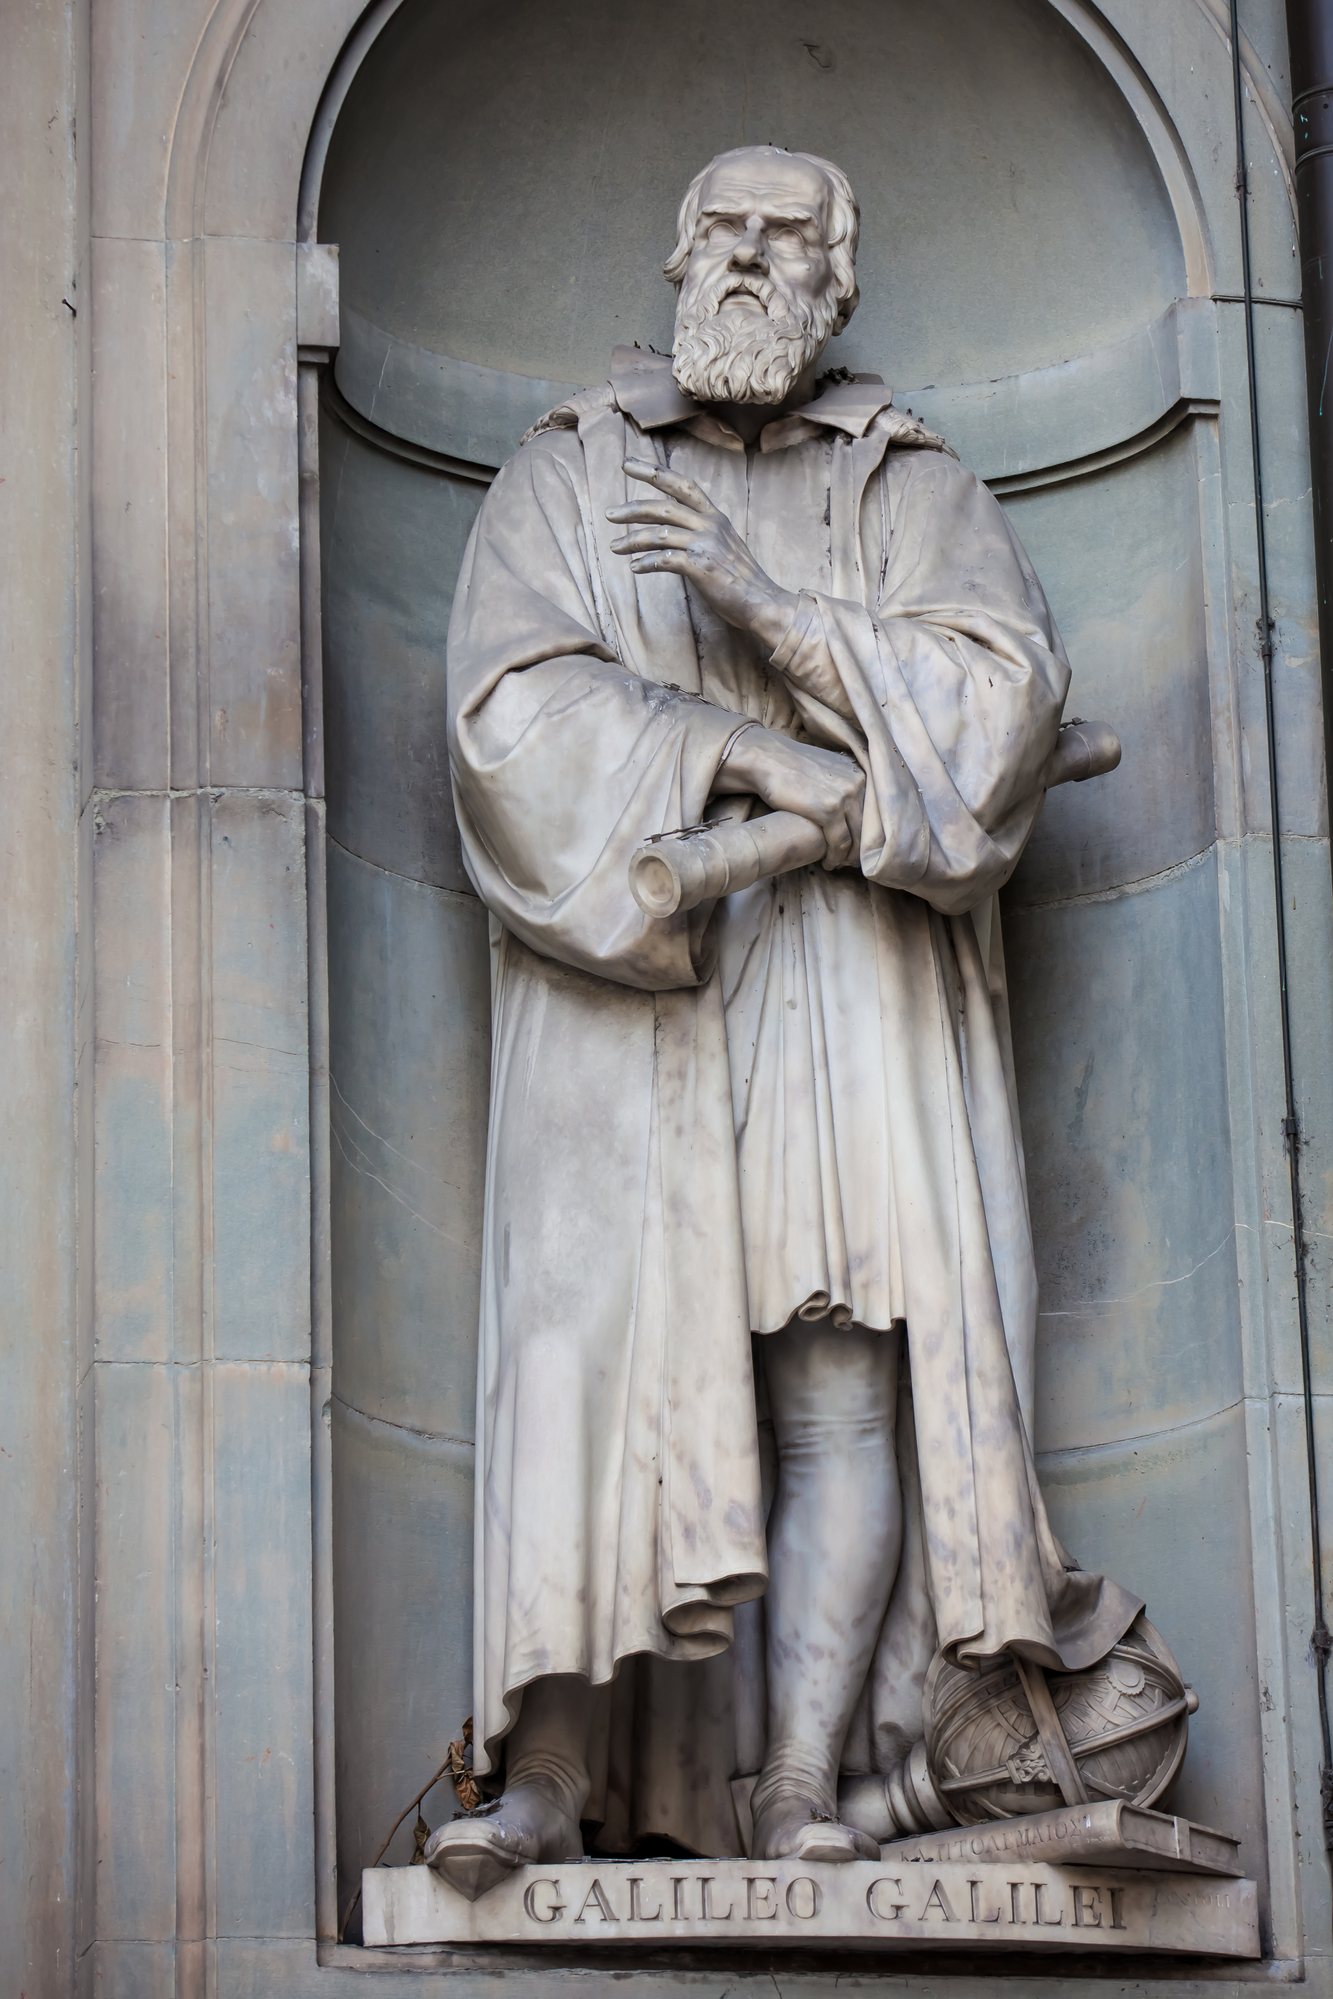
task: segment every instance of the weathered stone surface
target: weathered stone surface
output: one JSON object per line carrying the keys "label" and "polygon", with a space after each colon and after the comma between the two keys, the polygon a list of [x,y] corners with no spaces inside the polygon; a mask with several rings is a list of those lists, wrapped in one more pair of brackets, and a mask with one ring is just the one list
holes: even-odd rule
{"label": "weathered stone surface", "polygon": [[[1235,1165],[1236,1231],[1240,1316],[1245,1338],[1246,1393],[1297,1392],[1302,1370],[1292,1247],[1290,1168],[1282,1130],[1283,1092],[1279,1042],[1266,1039],[1253,1053],[1259,1082],[1251,1101],[1229,1092]],[[1321,1392],[1333,1388],[1333,1064],[1333,1050],[1318,1006],[1302,1003],[1292,1009],[1292,1056],[1300,1136],[1313,1380]],[[1218,850],[1227,1011],[1244,1007],[1276,1029],[1279,1005],[1274,908],[1274,855],[1269,839],[1256,836],[1238,846]],[[1286,836],[1282,860],[1292,992],[1318,990],[1333,942],[1333,916],[1328,899],[1330,868],[1327,840]]]}
{"label": "weathered stone surface", "polygon": [[336,1393],[365,1415],[433,1434],[470,1440],[474,1423],[477,1314],[490,1057],[488,1009],[489,963],[485,913],[474,898],[435,890],[357,860],[329,841],[330,972],[334,993],[330,1077],[332,1262]]}
{"label": "weathered stone surface", "polygon": [[216,109],[217,129],[211,136],[209,171],[202,223],[210,237],[258,236],[279,242],[294,235],[303,158],[320,95],[365,4],[359,0],[263,0],[253,9],[251,29],[241,38]]}
{"label": "weathered stone surface", "polygon": [[213,806],[209,829],[213,966],[212,1017],[213,1115],[213,1350],[221,1359],[309,1359],[309,1075],[303,806],[287,795],[223,794]]}
{"label": "weathered stone surface", "polygon": [[180,1547],[174,1509],[163,1503],[181,1438],[176,1409],[177,1371],[160,1365],[100,1365],[94,1369],[95,1434],[84,1441],[94,1457],[98,1490],[96,1569],[102,1597],[133,1596],[139,1607],[137,1617],[103,1623],[98,1644],[94,1728],[97,1792],[107,1808],[98,1819],[92,1881],[98,1936],[110,1940],[163,1941],[174,1937],[176,1913],[175,1826],[160,1802],[172,1789],[176,1741],[174,1602],[161,1582],[172,1573]]}
{"label": "weathered stone surface", "polygon": [[211,335],[204,355],[207,378],[208,533],[205,545],[208,684],[208,777],[216,783],[299,787],[302,781],[297,516],[296,328],[295,252],[292,246],[215,237],[202,248]]}
{"label": "weathered stone surface", "polygon": [[[1273,687],[1282,828],[1287,835],[1324,836],[1328,826],[1314,609],[1302,578],[1308,577],[1312,555],[1307,436],[1301,397],[1305,368],[1299,314],[1259,310],[1255,320],[1256,374],[1261,416],[1261,458],[1274,651]],[[1272,830],[1266,718],[1258,627],[1259,604],[1253,468],[1248,429],[1239,422],[1219,425],[1218,478],[1224,513],[1224,545],[1216,552],[1226,566],[1227,588],[1217,601],[1221,626],[1212,642],[1215,652],[1214,748],[1219,778],[1228,757],[1237,758],[1235,803],[1219,812],[1219,831],[1232,835]],[[1235,301],[1218,305],[1219,360],[1223,383],[1231,394],[1246,384],[1244,309]]]}
{"label": "weathered stone surface", "polygon": [[[1037,1441],[1039,1450],[1063,1450],[1157,1432],[1232,1404],[1242,1391],[1234,1212],[1228,1182],[1230,1139],[1226,1085],[1222,969],[1217,939],[1217,873],[1211,853],[1131,894],[1007,910],[1005,936],[1025,1151],[1040,1275]],[[1132,1014],[1137,1024],[1131,1036],[1120,1025]],[[1146,991],[1157,1000],[1148,1010],[1138,1003]]]}
{"label": "weathered stone surface", "polygon": [[[1052,856],[1068,834],[1076,865],[1017,891],[1043,903],[1084,896],[1079,906],[1019,918],[1036,951],[1012,976],[1038,984],[1047,973],[1063,1007],[1076,1009],[1090,980],[1089,1019],[1105,1010],[1109,1027],[1142,990],[1175,989],[1178,998],[1163,1008],[1191,1025],[1180,1047],[1162,1045],[1150,1073],[1073,1079],[1072,1092],[1037,1093],[1039,1137],[1055,1136],[1044,1171],[1047,1191],[1058,1190],[1080,1138],[1062,1112],[1065,1093],[1078,1111],[1079,1085],[1102,1124],[1085,1149],[1112,1156],[1111,1182],[1132,1190],[1136,1170],[1116,1149],[1122,1134],[1151,1188],[1134,1215],[1085,1191],[1104,1265],[1085,1289],[1055,1245],[1051,1349],[1066,1372],[1050,1397],[1047,1445],[1058,1444],[1057,1482],[1087,1446],[1116,1456],[1115,1478],[1125,1478],[1145,1439],[1200,1425],[1217,1447],[1208,1419],[1239,1397],[1241,1338],[1236,1301],[1237,1244],[1228,1152],[1238,1115],[1237,1076],[1217,1051],[1236,1047],[1232,962],[1222,963],[1216,940],[1218,882],[1205,855],[1235,775],[1228,760],[1242,738],[1224,706],[1229,634],[1217,642],[1217,437],[1207,421],[1107,474],[1012,502],[1074,638],[1080,712],[1097,711],[1086,690],[1105,687],[1107,712],[1127,714],[1132,756],[1117,781],[1133,806],[1116,816],[1112,785],[1062,797],[1066,826],[1047,818]],[[1202,1733],[1209,1782],[1224,1790],[1237,1771],[1227,1739],[1240,1710],[1228,1691],[1225,1719]],[[1160,913],[1104,907],[1096,898],[1162,872]],[[1276,181],[1261,192],[1274,261],[1259,271],[1261,285],[1279,273],[1287,233],[1275,226],[1282,196]],[[1228,494],[1236,543],[1244,540],[1244,436],[1236,429]],[[1225,120],[1194,98],[1188,109],[1192,132],[1215,153],[1226,137]],[[1064,1314],[1088,1307],[1087,1338],[1061,1341]],[[1120,1548],[1133,1549],[1133,1520],[1112,1509]],[[1057,1021],[1043,1021],[1032,1037],[1059,1041],[1064,1014],[1053,1000]],[[1247,1763],[1243,1786],[1253,1814],[1258,1767]],[[1155,587],[1136,599],[1133,581],[1152,571]],[[1242,1658],[1234,1688],[1243,1701],[1249,1664]],[[1178,23],[1162,41],[1179,61]],[[1248,771],[1256,772],[1253,731],[1243,753]],[[1219,1457],[1232,1477],[1238,1465],[1228,1443]],[[1224,388],[1233,399],[1241,389],[1233,366]],[[527,376],[542,370],[526,355]]]}
{"label": "weathered stone surface", "polygon": [[332,350],[338,347],[340,335],[339,297],[339,258],[337,245],[304,241],[298,243],[296,262],[297,300],[297,335],[299,347]]}
{"label": "weathered stone surface", "polygon": [[469,892],[452,808],[445,731],[445,640],[459,561],[485,488],[473,482],[452,479],[378,450],[326,413],[321,423],[325,734],[329,825],[334,839],[364,860],[440,887]]}
{"label": "weathered stone surface", "polygon": [[[470,1496],[474,1473],[472,1444],[454,1437],[420,1435],[391,1423],[372,1421],[334,1398],[331,1411],[334,1472],[333,1555],[337,1601],[356,1608],[334,1618],[338,1740],[337,1768],[339,1907],[346,1907],[364,1867],[378,1854],[400,1813],[440,1766],[471,1709],[472,1549]],[[389,1861],[403,1863],[412,1855],[412,1813],[389,1849]],[[455,1800],[447,1779],[427,1802],[427,1813],[446,1817]]]}
{"label": "weathered stone surface", "polygon": [[213,1451],[211,1529],[214,1537],[210,1754],[216,1829],[213,1862],[219,1932],[257,1936],[312,1934],[315,1883],[309,1841],[313,1804],[309,1724],[313,1651],[310,1595],[291,1588],[291,1578],[311,1546],[309,1371],[293,1364],[227,1364],[216,1365],[211,1386]]}
{"label": "weathered stone surface", "polygon": [[160,13],[142,0],[101,0],[90,12],[91,63],[91,110],[99,170],[91,179],[91,225],[94,237],[149,241],[162,237],[173,140],[179,138],[177,115],[197,51],[216,7],[210,0],[184,0]]}
{"label": "weathered stone surface", "polygon": [[[87,13],[67,0],[38,0],[5,20],[0,105],[6,191],[0,212],[5,331],[0,363],[0,756],[0,1009],[5,1023],[0,1068],[0,1126],[7,1169],[0,1209],[0,1376],[0,1507],[5,1524],[0,1580],[0,1989],[37,1999],[66,1999],[74,1956],[76,1687],[76,1417],[79,1209],[91,1190],[77,1180],[75,1077],[82,1016],[76,984],[75,936],[79,917],[79,806],[91,776],[80,734],[88,652],[85,623],[87,315],[75,317],[89,290],[75,138],[76,86]],[[86,1675],[78,1697],[92,1701]]]}
{"label": "weathered stone surface", "polygon": [[120,1941],[99,1941],[87,1952],[80,1965],[79,1999],[176,1999],[178,1955],[174,1942]]}
{"label": "weathered stone surface", "polygon": [[93,644],[98,663],[93,702],[96,780],[102,787],[164,789],[169,780],[166,389],[165,372],[166,254],[161,242],[104,238],[95,242],[92,255],[93,366],[99,375],[118,384],[117,393],[94,401],[92,446],[98,470],[92,489]]}
{"label": "weathered stone surface", "polygon": [[[1257,1633],[1260,1650],[1260,1742],[1265,1780],[1264,1797],[1272,1882],[1270,1897],[1274,1957],[1295,1955],[1300,1937],[1310,1954],[1312,1984],[1323,1974],[1333,1991],[1333,1953],[1325,1964],[1322,1939],[1333,1934],[1333,1878],[1320,1837],[1304,1837],[1304,1827],[1318,1824],[1305,1798],[1302,1760],[1286,1761],[1290,1743],[1315,1737],[1318,1682],[1300,1663],[1307,1659],[1314,1608],[1307,1412],[1303,1399],[1284,1393],[1254,1412],[1248,1431],[1258,1463],[1251,1481],[1251,1512],[1258,1517],[1263,1506],[1280,1526],[1293,1566],[1283,1580],[1256,1562],[1254,1589],[1259,1612]],[[1311,1410],[1317,1466],[1333,1464],[1333,1394],[1316,1393]],[[1284,1835],[1293,1822],[1303,1835],[1291,1842]]]}
{"label": "weathered stone surface", "polygon": [[[677,197],[689,170],[738,138],[779,138],[837,160],[860,188],[911,189],[911,197],[865,214],[863,317],[836,357],[851,368],[894,366],[898,382],[966,381],[1087,351],[1150,319],[1183,289],[1183,260],[1163,183],[1128,105],[1065,18],[1034,0],[995,9],[957,0],[926,10],[845,7],[815,31],[795,0],[769,0],[759,36],[751,13],[688,0],[664,36],[650,14],[590,0],[574,38],[540,3],[467,20],[404,8],[375,48],[331,148],[321,232],[344,245],[345,300],[395,332],[464,359],[555,380],[597,380],[617,339],[670,346],[670,303],[643,294],[643,272],[670,250]],[[520,266],[495,258],[469,226],[476,201],[502,212],[523,250]],[[598,254],[590,257],[580,208],[565,198],[571,186],[592,192],[600,217]],[[737,127],[736,76],[763,111],[751,130]],[[502,101],[515,143],[496,151],[493,106]],[[441,120],[433,78],[451,77],[452,116]],[[1084,217],[1097,213],[1100,256],[1088,259]],[[951,116],[941,118],[938,92],[924,81],[947,76]],[[415,195],[423,180],[453,197],[421,206]],[[510,310],[514,281],[523,284],[523,311]]]}
{"label": "weathered stone surface", "polygon": [[172,1263],[174,1212],[172,1177],[172,1076],[169,871],[170,861],[169,801],[160,793],[110,796],[91,807],[93,903],[102,950],[97,957],[95,1075],[101,1117],[94,1193],[94,1255],[98,1300],[93,1352],[103,1360],[167,1360],[173,1353]]}
{"label": "weathered stone surface", "polygon": [[[969,382],[935,382],[924,388],[895,384],[895,401],[948,437],[968,465],[1003,491],[1065,481],[1076,466],[1088,471],[1143,450],[1145,435],[1166,435],[1191,405],[1204,409],[1218,401],[1216,324],[1212,301],[1183,298],[1131,335],[1060,362]],[[486,366],[393,334],[353,306],[345,306],[334,372],[339,391],[356,412],[396,439],[492,469],[509,458],[526,429],[580,386]]]}
{"label": "weathered stone surface", "polygon": [[1169,1795],[1168,1808],[1240,1837],[1247,1870],[1262,1881],[1266,1872],[1265,1775],[1253,1719],[1264,1699],[1266,1683],[1258,1671],[1254,1638],[1254,1549],[1259,1539],[1237,1498],[1247,1487],[1247,1413],[1243,1405],[1153,1436],[1130,1435],[1117,1445],[1041,1455],[1039,1468],[1053,1523],[1064,1542],[1079,1548],[1082,1560],[1124,1577],[1148,1601],[1150,1614],[1170,1626],[1186,1678],[1199,1693],[1199,1710],[1190,1720],[1190,1747],[1183,1772]]}
{"label": "weathered stone surface", "polygon": [[1230,1878],[1150,1874],[1001,1862],[818,1865],[784,1862],[647,1860],[525,1867],[472,1903],[424,1867],[367,1869],[363,1877],[366,1943],[373,1945],[507,1941],[528,1944],[685,1943],[704,1946],[756,1941],[777,1949],[835,1942],[877,1949],[983,1944],[989,1949],[1159,1952],[1247,1959],[1260,1955],[1255,1884]]}
{"label": "weathered stone surface", "polygon": [[1062,631],[1074,671],[1066,714],[1112,719],[1124,746],[1123,762],[1112,777],[1050,792],[1011,891],[1014,899],[1030,903],[1098,892],[1133,883],[1200,853],[1214,838],[1209,672],[1197,496],[1200,462],[1192,425],[1185,425],[1154,449],[1085,479],[1012,496],[1005,505],[1038,570]]}
{"label": "weathered stone surface", "polygon": [[[0,595],[3,599],[4,1117],[11,1176],[0,1231],[7,1322],[0,1483],[8,1529],[0,1602],[0,1984],[31,1999],[150,1999],[214,1980],[220,1999],[335,1999],[365,1986],[365,1956],[330,1946],[318,1963],[308,1885],[332,1860],[333,1782],[322,1779],[313,1842],[313,1771],[331,1766],[332,1682],[309,1682],[310,1530],[290,1478],[304,1478],[300,1375],[309,1232],[255,1102],[229,1122],[222,1171],[224,1262],[214,1265],[209,848],[195,837],[207,800],[94,800],[76,843],[71,814],[95,780],[77,684],[95,653],[101,784],[161,791],[170,653],[179,791],[210,776],[191,734],[220,701],[264,711],[221,748],[212,781],[297,783],[294,448],[246,426],[246,398],[268,382],[277,433],[295,420],[282,384],[294,286],[288,262],[252,283],[242,239],[289,238],[310,114],[360,0],[43,0],[15,12],[0,89],[8,181],[0,234],[8,313],[0,374]],[[893,42],[894,71],[944,162],[921,192],[904,169],[912,119],[886,119],[856,7],[836,10],[811,48],[808,21],[768,9],[762,59],[744,56],[748,112],[844,154],[859,144],[906,197],[904,230],[866,249],[885,283],[859,322],[902,381],[936,377],[940,327],[957,346],[959,379],[1001,331],[1019,369],[1101,350],[1107,296],[1131,332],[1183,290],[1219,293],[1221,425],[1196,424],[1214,803],[1228,838],[1267,824],[1241,322],[1225,9],[1124,0],[1049,8],[985,9],[1008,63],[1029,55],[1026,131],[1043,187],[1009,174],[988,143],[1012,96],[1003,64],[960,90],[961,8],[921,12]],[[1189,1670],[1206,1695],[1191,1754],[1224,1812],[1233,1795],[1269,1851],[1267,1937],[1277,1976],[1331,1988],[1328,1872],[1319,1844],[1305,1453],[1282,1146],[1270,884],[1262,845],[1224,856],[1218,900],[1230,1161],[1185,1162],[1233,1212],[1247,1400],[1224,1452],[1211,1422],[1047,1461],[1054,1510],[1091,1555],[1144,1550],[1142,1577],[1191,1627]],[[648,14],[576,11],[564,42],[595,115],[544,108],[555,29],[515,36],[510,16],[474,24],[504,91],[471,92],[456,18],[404,0],[403,24],[448,46],[447,86],[421,74],[427,138],[465,156],[477,124],[512,176],[501,233],[488,218],[461,251],[503,297],[511,352],[479,346],[475,359],[542,375],[551,335],[602,357],[612,337],[542,281],[542,224],[572,182],[606,219],[604,314],[642,277],[642,238],[667,233],[674,173],[735,129],[736,89],[716,91],[696,122],[643,118],[645,94],[700,75],[718,10],[694,10],[658,65]],[[1259,308],[1260,380],[1277,635],[1279,748],[1290,849],[1299,1103],[1307,1193],[1325,1185],[1327,897],[1297,315],[1278,304]],[[1241,0],[1257,283],[1262,297],[1294,290],[1281,0]],[[406,129],[392,164],[429,191],[419,226],[475,227],[482,152],[423,178]],[[227,1328],[299,1358],[215,1397],[207,1361],[217,1276]],[[628,64],[643,181],[608,181],[607,67],[643,47],[655,60]],[[427,1948],[394,1960],[395,1992],[489,1991],[494,1965]],[[354,1654],[364,1572],[392,1594],[397,1553],[369,1524],[339,1596],[343,1633]],[[1061,491],[1073,534],[1133,534],[1114,485],[1127,471]],[[408,276],[426,275],[432,326],[490,309],[415,243]],[[644,1999],[716,1998],[716,1970],[661,1965],[634,1973]],[[299,955],[289,939],[267,961],[284,993],[257,1038],[290,1050]],[[1315,1370],[1326,1386],[1327,1216],[1312,1197]],[[919,1999],[993,1999],[994,1972],[911,1973]],[[1250,1982],[1223,1966],[1169,1983],[1175,1999],[1243,1999]],[[1038,267],[998,303],[989,276],[994,243],[1020,239]],[[941,216],[961,180],[986,233],[956,262]],[[360,179],[384,132],[363,103],[345,127],[344,169]],[[567,1975],[529,1957],[504,1971],[506,1999],[544,1999]],[[1052,1966],[1016,1986],[1100,1999],[1106,1980]],[[1147,850],[1181,802],[1136,790]],[[1190,1557],[1173,1563],[1137,1508],[1151,1522],[1187,1520]],[[1174,1258],[1118,1273],[1107,1298],[1187,1268]],[[916,58],[944,38],[951,117]],[[1164,524],[1190,606],[1197,584],[1180,520]],[[169,1454],[150,1419],[170,1375],[177,1412]],[[734,1991],[772,1996],[771,1976],[751,1963],[725,1973]],[[393,759],[360,779],[368,811],[395,787]],[[135,1881],[136,1860],[171,1848],[172,1883]],[[835,1974],[800,1968],[782,1990],[823,1999]],[[424,790],[412,798],[419,852],[441,837]],[[883,1970],[850,1961],[838,1989],[881,1991]],[[624,1972],[582,1969],[579,1989],[611,1999]],[[957,269],[984,308],[969,322],[948,296]],[[1204,1556],[1226,1564],[1231,1597],[1202,1592]],[[1129,707],[1166,684],[1105,679]],[[85,1906],[73,1940],[76,1805]],[[1056,587],[1063,556],[1022,523]],[[170,271],[166,337],[154,332],[162,264]],[[832,112],[847,81],[871,125]],[[204,283],[208,229],[233,236]],[[326,1571],[315,1566],[321,1631],[332,1623]],[[1185,1348],[1169,1345],[1164,1379],[1175,1396]],[[1145,982],[1141,1008],[1189,1008]],[[301,928],[301,899],[279,896],[280,922]],[[90,222],[100,237],[91,275],[79,241]],[[1078,289],[1088,243],[1102,289]],[[275,1062],[285,1123],[296,1082]],[[276,1200],[246,1197],[247,1165]],[[84,1448],[73,1468],[74,1381]],[[1049,191],[1056,231],[1032,226]],[[252,1229],[239,1289],[232,1254]],[[418,1350],[394,1388],[410,1397]]]}

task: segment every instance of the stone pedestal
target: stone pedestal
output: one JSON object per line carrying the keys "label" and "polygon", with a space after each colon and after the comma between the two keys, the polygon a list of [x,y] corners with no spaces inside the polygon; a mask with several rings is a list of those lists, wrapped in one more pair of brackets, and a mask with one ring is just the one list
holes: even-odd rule
{"label": "stone pedestal", "polygon": [[1171,1953],[1214,1958],[1256,1958],[1260,1947],[1255,1883],[1233,1878],[1001,1861],[859,1863],[841,1866],[727,1859],[579,1863],[524,1868],[473,1903],[463,1898],[426,1866],[366,1869],[363,1875],[364,1940],[368,1945],[636,1943],[822,1945],[884,1949],[931,1946]]}

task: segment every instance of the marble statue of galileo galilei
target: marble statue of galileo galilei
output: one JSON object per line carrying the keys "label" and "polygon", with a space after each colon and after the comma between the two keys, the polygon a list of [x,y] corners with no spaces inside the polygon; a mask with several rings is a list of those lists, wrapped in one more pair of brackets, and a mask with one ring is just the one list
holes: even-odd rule
{"label": "marble statue of galileo galilei", "polygon": [[[493,1043],[478,1380],[474,1685],[476,1768],[493,1801],[435,1832],[427,1859],[471,1897],[521,1863],[651,1849],[838,1862],[877,1854],[873,1841],[837,1819],[838,1772],[882,1768],[920,1736],[922,1676],[936,1649],[965,1664],[1013,1651],[1054,1669],[1091,1665],[1125,1631],[1140,1604],[1065,1556],[1047,1521],[1031,1453],[1036,1292],[995,900],[1032,830],[1068,684],[1068,665],[1035,574],[994,498],[875,378],[819,378],[825,347],[855,311],[858,208],[846,176],[826,160],[765,146],[722,153],[689,186],[666,275],[679,288],[673,357],[619,349],[610,381],[549,413],[495,479],[464,558],[448,640],[448,744],[466,867],[492,918]],[[629,860],[651,835],[770,807],[803,814],[824,832],[826,860],[681,916],[648,918],[628,890]]]}

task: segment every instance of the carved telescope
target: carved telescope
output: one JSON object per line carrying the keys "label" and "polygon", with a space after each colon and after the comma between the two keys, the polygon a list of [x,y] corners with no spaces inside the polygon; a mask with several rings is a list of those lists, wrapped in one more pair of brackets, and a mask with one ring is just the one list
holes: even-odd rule
{"label": "carved telescope", "polygon": [[[638,906],[649,916],[660,919],[750,886],[758,880],[818,864],[826,854],[824,835],[818,825],[793,812],[773,811],[742,821],[721,821],[657,836],[640,847],[629,864],[629,884]],[[1113,771],[1121,760],[1121,743],[1109,724],[1077,720],[1063,725],[1043,779],[1045,788],[1084,780]]]}

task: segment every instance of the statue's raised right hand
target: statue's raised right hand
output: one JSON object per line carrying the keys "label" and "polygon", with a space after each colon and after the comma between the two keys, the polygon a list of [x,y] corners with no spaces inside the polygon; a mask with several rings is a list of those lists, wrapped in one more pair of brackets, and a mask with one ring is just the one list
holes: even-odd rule
{"label": "statue's raised right hand", "polygon": [[743,731],[735,740],[714,788],[730,793],[752,793],[776,810],[795,812],[819,825],[825,836],[827,851],[823,865],[830,869],[853,865],[858,858],[866,779],[859,766],[845,754],[798,741],[756,723]]}

